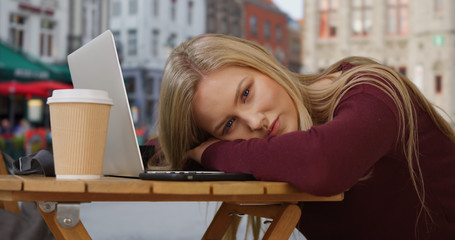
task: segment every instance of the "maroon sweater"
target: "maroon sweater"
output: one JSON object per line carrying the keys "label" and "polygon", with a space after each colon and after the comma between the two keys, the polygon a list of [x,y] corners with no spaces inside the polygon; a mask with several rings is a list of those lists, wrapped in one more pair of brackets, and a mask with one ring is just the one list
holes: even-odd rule
{"label": "maroon sweater", "polygon": [[299,131],[262,139],[223,141],[213,144],[205,150],[202,156],[202,164],[205,168],[222,170],[228,172],[240,172],[253,174],[258,180],[277,181],[285,181],[304,191],[317,195],[331,195],[346,192],[343,202],[301,202],[302,216],[297,228],[310,240],[318,239],[455,239],[455,144],[439,131],[426,113],[418,109],[418,142],[421,166],[426,192],[426,204],[430,210],[433,221],[426,218],[424,213],[420,218],[417,217],[421,206],[410,178],[408,166],[403,153],[403,145],[397,143],[399,126],[397,108],[389,96],[372,85],[363,84],[355,87],[348,91],[336,107],[333,120],[325,124],[313,127],[306,131]]}

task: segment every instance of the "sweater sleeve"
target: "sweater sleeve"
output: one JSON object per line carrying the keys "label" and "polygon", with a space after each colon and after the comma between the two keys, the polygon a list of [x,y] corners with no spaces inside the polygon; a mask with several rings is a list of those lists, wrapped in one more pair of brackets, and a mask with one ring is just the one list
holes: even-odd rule
{"label": "sweater sleeve", "polygon": [[318,195],[331,195],[340,193],[352,187],[360,178],[364,176],[379,159],[394,148],[397,138],[398,128],[396,107],[388,96],[373,86],[361,85],[353,88],[343,97],[336,109],[333,120],[325,124],[313,127],[306,131],[298,131],[272,137],[260,139],[256,138],[247,140],[222,141],[211,145],[204,152],[202,156],[202,165],[209,169],[216,169],[228,172],[240,172],[252,174],[259,180],[287,182],[306,192]]}

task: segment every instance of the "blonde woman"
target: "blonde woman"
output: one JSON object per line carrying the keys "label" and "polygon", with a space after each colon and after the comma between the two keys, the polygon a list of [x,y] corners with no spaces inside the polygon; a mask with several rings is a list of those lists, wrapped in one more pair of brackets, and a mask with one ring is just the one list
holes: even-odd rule
{"label": "blonde woman", "polygon": [[165,156],[175,168],[182,168],[189,160],[201,163],[204,168],[253,174],[258,180],[285,181],[304,191],[317,195],[331,195],[345,192],[345,200],[338,203],[306,203],[301,205],[302,217],[297,227],[308,239],[455,239],[455,135],[453,130],[409,80],[385,66],[366,58],[354,57],[341,60],[320,74],[304,75],[293,73],[282,67],[268,51],[253,42],[229,36],[205,34],[183,43],[171,53],[166,66],[161,89],[159,116],[159,141]]}

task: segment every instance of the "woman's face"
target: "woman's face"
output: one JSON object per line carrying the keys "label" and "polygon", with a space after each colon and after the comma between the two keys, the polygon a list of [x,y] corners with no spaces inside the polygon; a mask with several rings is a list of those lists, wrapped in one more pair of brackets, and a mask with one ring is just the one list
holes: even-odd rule
{"label": "woman's face", "polygon": [[262,138],[279,135],[298,130],[298,117],[297,110],[293,101],[285,90],[281,86],[268,76],[258,71],[249,68],[233,66],[221,69],[210,74],[201,80],[196,91],[195,99],[193,103],[193,109],[197,124],[214,137],[219,139],[226,140],[258,138]]}

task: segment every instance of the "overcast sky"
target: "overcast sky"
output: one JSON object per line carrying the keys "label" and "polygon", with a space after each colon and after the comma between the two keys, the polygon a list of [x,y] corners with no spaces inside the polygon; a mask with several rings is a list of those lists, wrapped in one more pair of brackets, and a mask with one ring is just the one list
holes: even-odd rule
{"label": "overcast sky", "polygon": [[273,0],[274,3],[283,11],[289,14],[289,16],[290,16],[296,20],[301,19],[303,16],[303,1],[305,0]]}

